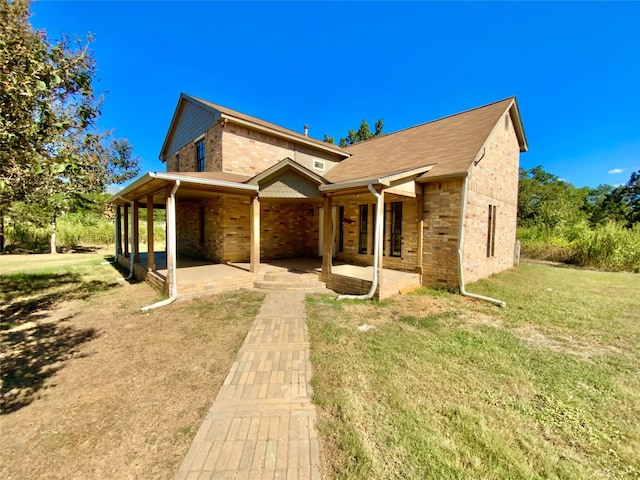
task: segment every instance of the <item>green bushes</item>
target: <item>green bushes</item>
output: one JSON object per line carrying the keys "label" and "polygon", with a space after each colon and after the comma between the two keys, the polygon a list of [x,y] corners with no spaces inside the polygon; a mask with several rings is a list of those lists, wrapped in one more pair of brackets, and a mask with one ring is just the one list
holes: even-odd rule
{"label": "green bushes", "polygon": [[[98,216],[79,214],[69,214],[60,218],[57,223],[56,234],[56,243],[58,247],[71,249],[80,246],[105,246],[114,244],[114,222]],[[19,248],[39,252],[49,251],[49,241],[52,227],[41,227],[29,222],[11,222],[6,225],[5,231],[7,250],[10,251]],[[158,244],[165,241],[165,232],[164,223],[154,223],[154,239]],[[145,243],[147,236],[147,226],[145,222],[140,222],[139,233],[141,243]]]}
{"label": "green bushes", "polygon": [[572,263],[580,266],[593,267],[605,270],[640,272],[640,224],[636,224],[632,229],[626,228],[617,223],[612,222],[592,227],[584,221],[569,227],[557,228],[550,231],[542,227],[519,227],[518,232],[518,238],[522,244],[522,252],[528,256],[534,258]]}

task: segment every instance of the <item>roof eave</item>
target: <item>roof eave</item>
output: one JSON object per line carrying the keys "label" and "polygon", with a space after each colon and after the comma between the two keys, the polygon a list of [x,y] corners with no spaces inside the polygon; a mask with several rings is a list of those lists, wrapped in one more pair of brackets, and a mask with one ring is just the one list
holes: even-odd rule
{"label": "roof eave", "polygon": [[118,201],[125,201],[123,202],[133,201],[133,199],[127,199],[127,195],[135,191],[146,184],[154,180],[164,180],[170,182],[179,182],[182,184],[206,186],[218,187],[222,188],[235,190],[249,194],[258,193],[258,186],[221,180],[205,179],[183,175],[174,175],[169,173],[155,172],[148,172],[128,185],[121,191],[109,198],[108,203],[114,203]]}

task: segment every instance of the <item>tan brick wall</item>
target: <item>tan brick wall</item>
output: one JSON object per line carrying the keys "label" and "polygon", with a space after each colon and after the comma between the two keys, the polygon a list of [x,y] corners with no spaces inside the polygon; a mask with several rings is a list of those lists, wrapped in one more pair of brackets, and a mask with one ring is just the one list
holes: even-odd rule
{"label": "tan brick wall", "polygon": [[[467,204],[465,217],[464,272],[465,283],[469,283],[513,267],[513,260],[516,236],[519,154],[519,146],[512,123],[508,117],[500,121],[486,145],[485,155],[472,170],[468,180]],[[495,249],[495,257],[487,257],[488,205],[497,205]]]}
{"label": "tan brick wall", "polygon": [[[210,172],[222,171],[222,142],[221,138],[222,130],[222,126],[218,122],[207,131],[204,136],[205,144],[205,171]],[[196,172],[196,155],[195,142],[192,141],[184,146],[175,154],[168,158],[166,162],[166,171],[169,172]],[[177,160],[179,154],[179,167]]]}
{"label": "tan brick wall", "polygon": [[[384,205],[386,213],[386,225],[384,243],[383,267],[400,270],[415,271],[417,266],[417,244],[418,238],[417,218],[418,204],[416,199],[389,194],[384,196]],[[359,265],[373,265],[373,211],[375,207],[375,198],[371,195],[361,195],[358,199],[352,196],[344,197],[336,197],[332,205],[336,207],[345,206],[344,218],[351,223],[343,223],[344,251],[339,253],[336,248],[336,259],[342,261]],[[390,251],[391,215],[391,202],[402,202],[402,240],[400,257],[393,257],[389,255]],[[363,204],[369,204],[369,214],[368,224],[369,240],[369,247],[367,255],[358,253],[359,245],[359,206]],[[336,229],[336,240],[339,234]]]}
{"label": "tan brick wall", "polygon": [[319,218],[317,205],[310,203],[286,203],[267,201],[262,200],[261,205],[261,259],[288,258],[302,256],[316,256],[318,252],[319,236]]}
{"label": "tan brick wall", "polygon": [[[185,255],[194,258],[209,260],[215,262],[220,262],[222,257],[221,213],[223,198],[215,197],[201,201],[187,202],[178,202],[176,208],[177,236],[177,248],[178,254]],[[201,235],[200,208],[204,206],[204,242],[200,243]]]}
{"label": "tan brick wall", "polygon": [[423,211],[424,226],[423,253],[423,285],[432,287],[437,286],[452,288],[458,285],[457,256],[462,184],[461,178],[445,181],[428,183],[424,185]]}
{"label": "tan brick wall", "polygon": [[222,207],[219,216],[221,218],[222,234],[222,262],[248,262],[250,259],[250,197],[235,197],[227,196],[222,199]]}
{"label": "tan brick wall", "polygon": [[246,127],[228,123],[222,131],[222,142],[223,162],[222,167],[224,171],[239,174],[253,176],[272,166],[287,157],[295,158],[295,146],[292,142],[274,137],[264,133],[251,130]]}

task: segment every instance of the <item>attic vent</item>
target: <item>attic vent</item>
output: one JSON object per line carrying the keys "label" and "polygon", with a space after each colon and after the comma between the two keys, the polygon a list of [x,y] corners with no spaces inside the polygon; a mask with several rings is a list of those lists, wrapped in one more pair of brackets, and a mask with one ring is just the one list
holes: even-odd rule
{"label": "attic vent", "polygon": [[325,169],[325,164],[323,161],[317,160],[314,159],[313,164],[313,168],[319,170],[324,171]]}

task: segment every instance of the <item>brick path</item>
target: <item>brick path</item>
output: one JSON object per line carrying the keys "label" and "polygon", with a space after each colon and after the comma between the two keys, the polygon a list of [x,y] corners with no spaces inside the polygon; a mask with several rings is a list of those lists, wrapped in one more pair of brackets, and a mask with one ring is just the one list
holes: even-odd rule
{"label": "brick path", "polygon": [[216,399],[201,426],[174,480],[195,479],[320,479],[319,462],[319,447],[315,425],[315,410],[311,401],[309,348],[304,298],[304,292],[273,292],[266,295],[260,310]]}

